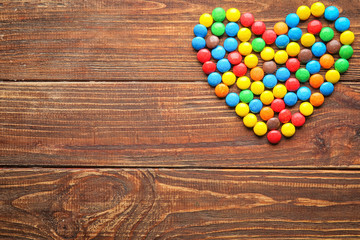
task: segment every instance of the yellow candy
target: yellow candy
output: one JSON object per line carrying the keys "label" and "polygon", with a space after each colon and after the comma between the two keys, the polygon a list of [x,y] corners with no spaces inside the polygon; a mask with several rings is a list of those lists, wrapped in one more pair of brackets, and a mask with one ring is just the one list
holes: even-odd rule
{"label": "yellow candy", "polygon": [[243,42],[239,45],[238,50],[239,51],[241,55],[245,56],[249,55],[252,51],[252,45],[248,42]]}
{"label": "yellow candy", "polygon": [[243,122],[246,127],[250,128],[254,127],[257,122],[257,118],[256,115],[252,114],[254,113],[250,113],[248,114],[243,118]]}
{"label": "yellow candy", "polygon": [[257,66],[258,62],[258,60],[257,56],[253,54],[250,54],[246,56],[244,60],[245,65],[249,68],[253,68]]}
{"label": "yellow candy", "polygon": [[233,22],[235,22],[239,20],[240,18],[240,11],[238,9],[234,8],[231,8],[227,10],[226,13],[226,19],[227,17],[228,21]]}
{"label": "yellow candy", "polygon": [[240,102],[242,103],[240,103],[235,107],[235,111],[238,116],[242,117],[246,116],[249,112],[250,111],[249,108],[248,104],[244,103]]}
{"label": "yellow candy", "polygon": [[312,107],[311,103],[307,102],[302,102],[304,103],[301,103],[299,108],[300,112],[301,113],[305,116],[310,116],[313,112],[313,105]]}
{"label": "yellow candy", "polygon": [[265,61],[268,61],[273,59],[275,54],[274,49],[270,47],[265,47],[261,52],[260,54],[262,59]]}
{"label": "yellow candy", "polygon": [[273,89],[273,93],[274,97],[278,98],[282,98],[286,95],[287,91],[287,87],[286,89],[285,85],[281,84],[277,84]]}
{"label": "yellow candy", "polygon": [[256,81],[252,83],[251,86],[251,90],[255,95],[259,95],[263,93],[265,89],[265,87],[263,83],[261,82],[263,81]]}
{"label": "yellow candy", "polygon": [[265,90],[262,94],[261,92],[260,98],[261,102],[265,105],[270,105],[274,99],[274,96],[272,92],[268,90]]}
{"label": "yellow candy", "polygon": [[292,137],[295,133],[296,130],[294,125],[291,123],[285,123],[281,128],[281,130],[282,134],[286,137]]}
{"label": "yellow candy", "polygon": [[242,28],[238,31],[237,36],[238,37],[240,41],[245,42],[249,41],[251,37],[251,33],[250,29],[246,28]]}
{"label": "yellow candy", "polygon": [[298,55],[300,51],[300,47],[298,43],[294,42],[292,42],[288,44],[286,48],[286,51],[289,56],[294,57]]}
{"label": "yellow candy", "polygon": [[314,44],[316,40],[314,35],[310,33],[304,33],[306,34],[302,35],[301,40],[301,44],[305,47],[310,47]]}
{"label": "yellow candy", "polygon": [[213,20],[212,15],[208,14],[209,13],[205,13],[201,15],[199,19],[199,23],[205,26],[205,27],[209,27],[213,24]]}
{"label": "yellow candy", "polygon": [[328,70],[325,75],[325,79],[329,82],[333,83],[333,84],[337,83],[340,79],[340,73],[336,70]]}
{"label": "yellow candy", "polygon": [[307,6],[303,5],[301,6],[297,9],[296,14],[299,16],[300,20],[306,20],[310,17],[311,13],[310,8]]}
{"label": "yellow candy", "polygon": [[311,12],[313,16],[318,17],[322,16],[323,15],[325,11],[325,7],[323,3],[319,2],[317,2],[311,5]]}
{"label": "yellow candy", "polygon": [[286,63],[287,59],[288,61],[288,55],[286,51],[284,50],[280,50],[276,52],[274,56],[274,58],[275,62],[279,64],[283,64]]}
{"label": "yellow candy", "polygon": [[344,31],[340,36],[340,42],[345,45],[349,45],[352,44],[355,38],[354,33],[348,30],[346,31]]}
{"label": "yellow candy", "polygon": [[266,124],[263,122],[257,122],[254,127],[253,129],[254,133],[258,136],[262,136],[266,134],[268,129]]}
{"label": "yellow candy", "polygon": [[236,80],[236,77],[234,73],[232,72],[225,72],[222,76],[222,81],[225,85],[230,86],[234,84]]}
{"label": "yellow candy", "polygon": [[239,77],[237,81],[237,87],[242,90],[248,89],[249,88],[251,83],[250,79],[246,76],[241,76],[243,77]]}

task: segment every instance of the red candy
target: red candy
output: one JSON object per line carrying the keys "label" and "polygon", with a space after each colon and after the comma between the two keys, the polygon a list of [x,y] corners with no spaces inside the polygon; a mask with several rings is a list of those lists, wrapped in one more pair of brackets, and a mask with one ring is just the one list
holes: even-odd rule
{"label": "red candy", "polygon": [[300,67],[300,61],[296,58],[289,58],[286,63],[286,66],[290,72],[296,72]]}
{"label": "red candy", "polygon": [[280,131],[276,130],[272,130],[267,134],[267,138],[269,142],[273,144],[277,144],[281,139],[281,135]]}
{"label": "red candy", "polygon": [[215,72],[216,68],[216,64],[215,63],[211,61],[208,61],[204,63],[202,67],[204,72],[207,74],[209,74],[213,72]]}
{"label": "red candy", "polygon": [[278,116],[279,119],[281,123],[286,123],[290,121],[292,117],[291,114],[290,110],[286,109],[282,109],[284,110],[281,110]]}
{"label": "red candy", "polygon": [[197,55],[197,59],[202,63],[204,63],[210,60],[211,58],[211,52],[207,49],[202,49],[198,51]]}
{"label": "red candy", "polygon": [[231,64],[236,65],[240,64],[242,60],[242,57],[240,53],[236,51],[234,51],[228,54],[228,59]]}
{"label": "red candy", "polygon": [[288,91],[292,91],[293,92],[298,90],[300,86],[300,82],[295,78],[289,78],[285,83],[285,87],[286,87]]}
{"label": "red candy", "polygon": [[271,108],[272,108],[274,112],[280,112],[281,110],[285,109],[285,104],[283,100],[281,99],[275,99],[271,104]]}
{"label": "red candy", "polygon": [[251,31],[256,35],[260,35],[264,33],[266,29],[265,23],[261,21],[256,21],[252,24],[251,29]]}
{"label": "red candy", "polygon": [[294,113],[291,118],[291,121],[293,125],[297,127],[301,127],[303,124],[304,126],[305,120],[304,114],[303,116],[301,113],[297,112],[298,113]]}
{"label": "red candy", "polygon": [[309,33],[316,34],[320,33],[320,32],[322,28],[322,23],[318,20],[312,20],[312,21],[308,23],[308,27],[307,28]]}
{"label": "red candy", "polygon": [[262,36],[262,37],[265,42],[265,43],[269,45],[274,43],[277,37],[276,33],[274,32],[276,31],[270,30],[265,30],[265,31]]}
{"label": "red candy", "polygon": [[247,70],[247,68],[245,64],[243,63],[241,63],[233,67],[233,72],[237,77],[244,76],[246,74]]}
{"label": "red candy", "polygon": [[243,13],[242,15],[241,13],[240,21],[241,25],[245,26],[243,27],[248,27],[252,25],[254,22],[254,16],[250,13]]}

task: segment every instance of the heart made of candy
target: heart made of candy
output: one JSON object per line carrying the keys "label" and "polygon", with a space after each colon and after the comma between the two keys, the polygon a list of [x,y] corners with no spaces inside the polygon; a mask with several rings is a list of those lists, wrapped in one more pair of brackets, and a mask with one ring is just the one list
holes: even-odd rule
{"label": "heart made of candy", "polygon": [[[251,13],[241,13],[237,8],[231,8],[226,11],[219,7],[214,9],[211,14],[205,13],[200,16],[199,23],[194,28],[195,37],[192,41],[192,45],[197,52],[197,58],[203,64],[202,68],[208,79],[209,86],[215,87],[215,93],[220,99],[224,99],[227,105],[234,108],[236,113],[243,118],[244,125],[249,128],[253,128],[254,133],[259,136],[267,135],[269,142],[275,144],[281,140],[282,135],[288,138],[295,134],[296,128],[301,127],[313,112],[315,107],[320,107],[324,101],[324,97],[331,95],[334,89],[334,84],[340,80],[340,74],[346,72],[349,66],[348,59],[352,56],[353,52],[351,45],[354,40],[354,34],[348,30],[351,22],[345,17],[339,17],[339,10],[333,6],[325,8],[324,4],[317,2],[310,7],[301,5],[295,13],[288,14],[284,22],[279,22],[275,24],[273,29],[267,29],[263,21],[256,21]],[[322,27],[322,23],[317,18],[323,16],[329,23],[334,22],[335,29],[340,33],[340,42],[334,39],[334,30],[329,27]],[[307,33],[303,34],[303,30],[298,27],[299,22],[307,21],[310,17],[314,18],[307,25]],[[231,92],[233,84],[240,88],[240,93]],[[289,111],[299,102],[301,102],[296,113]],[[325,77],[320,74],[320,69],[326,69]],[[275,51],[270,45],[274,45],[279,49]],[[263,67],[258,67],[260,57]]]}

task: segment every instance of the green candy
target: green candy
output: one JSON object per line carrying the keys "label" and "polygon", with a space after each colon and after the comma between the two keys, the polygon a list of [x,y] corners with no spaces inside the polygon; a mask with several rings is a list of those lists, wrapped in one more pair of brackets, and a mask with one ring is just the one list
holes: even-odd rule
{"label": "green candy", "polygon": [[324,27],[320,32],[319,37],[320,35],[320,37],[323,41],[327,42],[333,39],[334,35],[334,31],[329,27]]}
{"label": "green candy", "polygon": [[352,57],[353,53],[353,48],[349,45],[343,45],[340,49],[339,51],[339,55],[341,58],[348,59]]}
{"label": "green candy", "polygon": [[338,59],[335,63],[335,68],[339,73],[343,73],[347,71],[349,67],[349,63],[346,59],[342,58]]}
{"label": "green candy", "polygon": [[239,97],[240,95],[240,100],[245,103],[249,103],[254,97],[254,94],[249,90],[244,90],[240,92]]}
{"label": "green candy", "polygon": [[252,47],[255,52],[261,52],[264,48],[266,44],[264,40],[261,38],[255,38],[252,42]]}
{"label": "green candy", "polygon": [[211,27],[211,31],[214,35],[218,36],[222,36],[223,35],[225,31],[225,27],[223,23],[219,22],[215,22]]}
{"label": "green candy", "polygon": [[212,16],[215,22],[220,22],[224,21],[225,17],[226,17],[226,13],[224,9],[220,7],[215,8],[212,12]]}
{"label": "green candy", "polygon": [[297,70],[295,74],[296,79],[297,79],[301,82],[305,82],[309,80],[310,76],[310,74],[308,70],[304,68],[301,68]]}

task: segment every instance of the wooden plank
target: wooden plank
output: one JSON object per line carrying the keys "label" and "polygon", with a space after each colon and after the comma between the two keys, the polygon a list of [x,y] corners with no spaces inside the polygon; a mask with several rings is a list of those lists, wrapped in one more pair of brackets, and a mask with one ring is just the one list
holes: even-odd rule
{"label": "wooden plank", "polygon": [[316,110],[303,127],[290,139],[283,139],[279,145],[273,146],[268,143],[266,137],[256,137],[251,129],[246,129],[234,110],[227,107],[223,100],[219,100],[207,83],[143,83],[139,82],[129,83],[17,83],[8,82],[0,84],[0,162],[2,166],[20,165],[25,166],[98,166],[187,167],[191,166],[204,167],[315,167],[335,168],[342,167],[358,168],[360,164],[360,127],[358,123],[360,116],[360,95],[344,85],[337,84],[333,95],[327,98],[323,106]]}
{"label": "wooden plank", "polygon": [[0,173],[0,235],[2,239],[167,239],[302,239],[354,239],[360,237],[360,177],[357,171],[318,171],[224,170],[174,170],[144,169],[83,169],[79,170],[63,169],[2,169]]}
{"label": "wooden plank", "polygon": [[[158,0],[154,1],[134,0],[117,1],[113,0],[102,1],[94,0],[64,0],[52,1],[48,0],[16,1],[4,0],[0,6],[1,11],[0,22],[0,79],[21,80],[115,80],[182,81],[203,81],[206,77],[201,70],[201,64],[196,61],[195,51],[191,48],[192,30],[202,13],[209,12],[214,8],[220,6],[225,8],[238,7],[242,12],[246,11],[254,13],[256,19],[265,21],[270,29],[277,21],[284,21],[286,15],[296,10],[300,4],[297,0],[269,0],[262,2],[251,0],[244,2],[211,0],[207,1],[175,0]],[[358,16],[360,5],[358,0],[347,0],[342,2],[323,1],[327,6],[334,5],[340,9],[341,15],[349,18],[357,39],[360,38],[360,25]],[[350,71],[341,78],[346,81],[354,81],[359,78],[360,66],[360,42],[356,40],[353,46],[355,50],[354,56],[351,60]],[[309,5],[314,1],[307,0],[300,3]]]}

